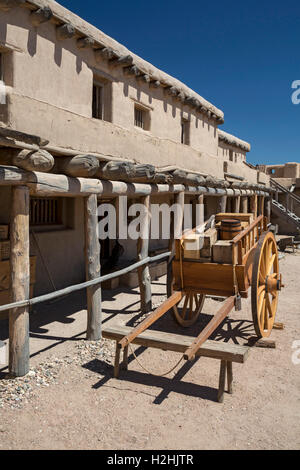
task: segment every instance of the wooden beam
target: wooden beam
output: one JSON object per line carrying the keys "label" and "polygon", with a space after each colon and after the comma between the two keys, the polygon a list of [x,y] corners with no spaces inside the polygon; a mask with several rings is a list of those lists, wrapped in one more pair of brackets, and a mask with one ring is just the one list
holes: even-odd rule
{"label": "wooden beam", "polygon": [[[10,233],[10,244],[11,296],[11,302],[15,302],[29,299],[30,278],[29,239],[29,189],[25,186],[17,186],[12,188],[11,218]],[[12,376],[19,377],[26,375],[29,371],[29,314],[28,307],[20,307],[22,308],[11,309],[9,317],[9,371]]]}
{"label": "wooden beam", "polygon": [[148,315],[146,319],[135,328],[127,335],[120,340],[118,344],[120,349],[123,349],[149,327],[167,312],[182,299],[182,295],[183,295],[181,291],[176,291],[161,305],[153,312],[149,315]]}
{"label": "wooden beam", "polygon": [[[100,245],[98,237],[97,197],[96,195],[92,195],[85,199],[85,251],[86,273],[86,280],[92,280],[100,277]],[[99,340],[101,336],[102,313],[101,306],[101,285],[99,285],[87,288],[87,339],[93,341]]]}
{"label": "wooden beam", "polygon": [[95,41],[92,37],[86,36],[88,37],[84,37],[77,39],[76,44],[78,49],[87,49],[93,47],[95,43]]}
{"label": "wooden beam", "polygon": [[57,167],[58,171],[72,177],[80,177],[84,178],[91,177],[95,176],[98,170],[100,165],[99,160],[97,157],[90,155],[80,155],[70,158],[65,158],[57,159]]}
{"label": "wooden beam", "polygon": [[127,67],[132,65],[133,63],[133,57],[130,55],[123,55],[125,56],[118,57],[114,57],[110,59],[109,60],[109,66],[116,67],[116,66]]}
{"label": "wooden beam", "polygon": [[30,15],[30,19],[33,25],[37,27],[38,26],[51,20],[53,16],[53,13],[50,7],[43,7],[31,12]]}
{"label": "wooden beam", "polygon": [[259,202],[258,209],[258,215],[264,215],[264,203],[265,197],[263,196],[259,196],[259,199],[258,204]]}
{"label": "wooden beam", "polygon": [[99,169],[97,170],[96,175],[98,178],[107,180],[116,181],[130,181],[128,180],[133,179],[136,173],[134,164],[129,162],[107,162],[103,163],[100,163]]}
{"label": "wooden beam", "polygon": [[187,360],[194,360],[198,350],[201,346],[210,336],[218,327],[227,316],[233,308],[235,304],[235,296],[231,296],[225,300],[222,306],[214,316],[213,318],[203,330],[190,347],[185,351],[184,358]]}
{"label": "wooden beam", "polygon": [[[140,225],[141,235],[138,241],[137,248],[138,255],[137,257],[137,261],[141,261],[149,256],[149,247],[150,225],[150,196],[148,195],[141,199],[140,203],[144,205],[145,211],[140,215],[141,219]],[[150,274],[149,265],[147,264],[138,269],[139,286],[140,290],[141,306],[141,313],[144,314],[150,312],[152,309],[151,277]]]}
{"label": "wooden beam", "polygon": [[41,146],[45,146],[49,144],[49,141],[38,136],[33,135],[25,133],[11,129],[2,127],[0,125],[0,137],[2,137],[8,139],[8,145],[9,143],[10,145],[9,140],[23,142],[23,143],[31,145],[40,147]]}
{"label": "wooden beam", "polygon": [[70,39],[74,37],[76,33],[75,29],[73,25],[69,23],[68,23],[61,25],[56,28],[56,36],[58,40],[65,40]]}
{"label": "wooden beam", "polygon": [[35,151],[24,150],[20,151],[13,151],[12,161],[13,165],[28,171],[49,172],[53,169],[55,162],[54,158],[49,152],[39,149],[41,150]]}
{"label": "wooden beam", "polygon": [[264,212],[267,218],[267,223],[270,223],[271,221],[271,212],[272,200],[270,196],[265,198],[265,205]]}

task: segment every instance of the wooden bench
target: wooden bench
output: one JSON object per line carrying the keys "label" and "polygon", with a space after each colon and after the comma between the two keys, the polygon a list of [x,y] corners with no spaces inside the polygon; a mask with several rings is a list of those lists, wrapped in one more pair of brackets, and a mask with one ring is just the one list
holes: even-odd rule
{"label": "wooden bench", "polygon": [[[196,355],[198,357],[206,357],[220,360],[220,373],[219,378],[218,401],[223,403],[226,378],[227,375],[228,393],[232,394],[233,390],[232,385],[233,381],[232,362],[244,364],[249,354],[250,348],[244,346],[215,341],[208,340],[201,346]],[[193,337],[153,330],[147,330],[142,333],[131,342],[131,343],[146,347],[156,348],[161,350],[178,352],[183,354],[186,350],[193,342],[196,339]],[[122,338],[130,333],[134,329],[121,325],[113,325],[104,327],[103,334],[104,338],[116,341],[116,352],[114,370],[115,379],[119,377],[120,361],[120,349],[117,344]],[[122,368],[128,370],[128,345],[124,350],[123,357]]]}

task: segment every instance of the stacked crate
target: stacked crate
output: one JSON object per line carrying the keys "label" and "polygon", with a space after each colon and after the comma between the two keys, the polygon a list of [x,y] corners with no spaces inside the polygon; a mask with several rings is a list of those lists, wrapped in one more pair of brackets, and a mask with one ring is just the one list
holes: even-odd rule
{"label": "stacked crate", "polygon": [[[10,251],[9,230],[9,225],[0,225],[0,305],[10,304],[11,298],[11,293],[10,286],[11,288],[10,273]],[[33,297],[33,293],[36,275],[35,276],[36,268],[36,257],[32,256],[30,259],[30,297]],[[8,317],[8,312],[0,312],[0,320]]]}

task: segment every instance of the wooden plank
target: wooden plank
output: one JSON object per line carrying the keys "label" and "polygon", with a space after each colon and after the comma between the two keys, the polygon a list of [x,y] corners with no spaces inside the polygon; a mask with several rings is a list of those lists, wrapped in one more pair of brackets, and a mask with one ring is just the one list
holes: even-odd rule
{"label": "wooden plank", "polygon": [[[185,289],[193,289],[200,292],[205,292],[217,295],[229,296],[234,294],[233,283],[233,268],[232,264],[200,263],[196,261],[183,261],[182,266],[184,285]],[[246,291],[248,287],[245,283],[245,273],[244,266],[237,266],[236,269],[239,291]],[[181,270],[179,261],[173,261],[173,270],[176,288],[181,287]]]}
{"label": "wooden plank", "polygon": [[[85,252],[86,274],[86,280],[89,281],[100,277],[100,245],[97,233],[98,235],[97,197],[96,195],[92,195],[85,199]],[[101,339],[102,312],[101,307],[101,285],[87,287],[87,340],[94,341]]]}
{"label": "wooden plank", "polygon": [[162,316],[167,312],[176,304],[182,299],[183,293],[180,291],[176,291],[161,305],[153,312],[141,323],[132,331],[122,339],[119,343],[119,348],[124,348],[135,339],[138,335],[144,331]]}
{"label": "wooden plank", "polygon": [[[25,185],[12,188],[11,219],[11,228],[10,232],[11,250],[10,264],[11,266],[11,301],[15,302],[29,299],[30,279],[29,236],[29,189]],[[19,377],[26,375],[29,371],[29,312],[28,307],[21,307],[10,310],[9,319],[9,371],[12,376]]]}
{"label": "wooden plank", "polygon": [[[195,337],[154,330],[147,330],[138,335],[132,342],[134,344],[146,347],[150,347],[167,351],[171,351],[180,353],[184,353],[188,347],[192,344],[195,339]],[[206,340],[199,349],[196,354],[196,356],[201,356],[210,358],[221,359],[237,363],[245,363],[248,357],[250,351],[249,347],[228,343],[218,341]],[[103,328],[103,337],[107,339],[118,341],[133,331],[133,328],[118,324],[114,325],[108,325]]]}
{"label": "wooden plank", "polygon": [[205,341],[212,334],[231,311],[235,304],[235,296],[232,296],[225,300],[225,301],[209,323],[202,331],[199,335],[194,341],[192,345],[188,348],[184,354],[184,358],[187,360],[195,360],[196,352]]}

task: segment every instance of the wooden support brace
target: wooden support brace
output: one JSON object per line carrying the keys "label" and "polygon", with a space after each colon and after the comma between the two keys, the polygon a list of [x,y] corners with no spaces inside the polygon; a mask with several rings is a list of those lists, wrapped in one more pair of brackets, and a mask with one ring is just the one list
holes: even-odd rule
{"label": "wooden support brace", "polygon": [[114,372],[114,377],[117,378],[119,377],[120,361],[120,351],[121,353],[119,346],[118,348],[118,343],[116,340],[116,350],[115,355]]}

